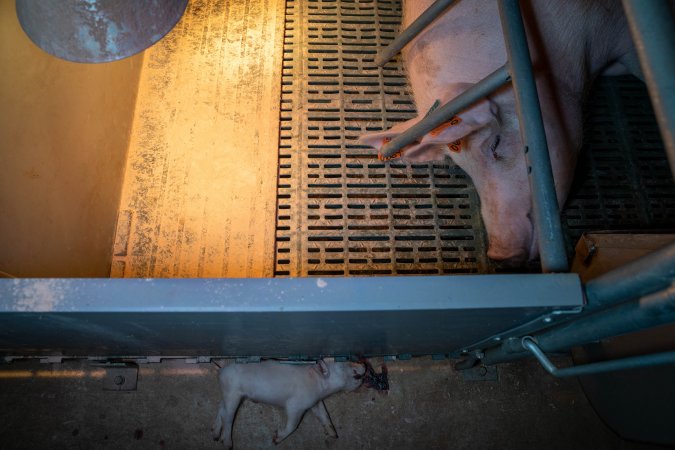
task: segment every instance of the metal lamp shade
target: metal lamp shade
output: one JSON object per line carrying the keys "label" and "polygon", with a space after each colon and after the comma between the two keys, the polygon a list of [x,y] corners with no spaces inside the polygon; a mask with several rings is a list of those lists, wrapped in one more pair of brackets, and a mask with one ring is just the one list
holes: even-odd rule
{"label": "metal lamp shade", "polygon": [[75,62],[93,63],[115,61],[135,54],[149,47],[158,41],[172,29],[184,13],[188,0],[16,0],[16,6],[19,22],[26,33],[37,46],[54,56]]}

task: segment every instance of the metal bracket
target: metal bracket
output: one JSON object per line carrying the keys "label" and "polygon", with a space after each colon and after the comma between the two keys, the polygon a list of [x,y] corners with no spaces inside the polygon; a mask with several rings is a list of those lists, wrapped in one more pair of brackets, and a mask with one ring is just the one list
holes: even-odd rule
{"label": "metal bracket", "polygon": [[103,379],[103,390],[112,391],[134,391],[137,389],[138,367],[139,366],[125,363],[105,363],[101,364],[92,364],[92,366],[101,367],[105,369],[106,373]]}
{"label": "metal bracket", "polygon": [[518,351],[521,351],[520,346],[519,337],[525,335],[547,328],[555,324],[562,322],[569,317],[583,312],[583,307],[580,306],[568,309],[553,310],[530,321],[497,334],[471,345],[450,353],[450,357],[462,357],[469,353],[490,348],[501,343],[517,337],[518,343],[517,342]]}
{"label": "metal bracket", "polygon": [[55,363],[60,364],[63,362],[64,357],[60,356],[48,356],[46,357],[40,358],[40,363],[47,364]]}
{"label": "metal bracket", "polygon": [[481,364],[468,369],[461,370],[463,381],[498,381],[498,373],[497,366],[486,366]]}
{"label": "metal bracket", "polygon": [[584,245],[578,247],[579,254],[582,258],[584,264],[589,264],[591,259],[597,252],[597,248],[596,244],[592,238],[584,234],[581,239]]}
{"label": "metal bracket", "polygon": [[249,356],[247,357],[239,357],[235,359],[235,363],[239,364],[260,363],[261,361],[261,357],[259,356]]}
{"label": "metal bracket", "polygon": [[195,364],[206,363],[210,363],[212,358],[209,356],[196,356],[198,357],[190,358],[185,358],[184,361],[187,364]]}

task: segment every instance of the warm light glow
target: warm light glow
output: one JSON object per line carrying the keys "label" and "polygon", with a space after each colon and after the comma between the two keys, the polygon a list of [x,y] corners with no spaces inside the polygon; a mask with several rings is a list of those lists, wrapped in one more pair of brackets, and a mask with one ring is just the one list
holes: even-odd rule
{"label": "warm light glow", "polygon": [[[0,370],[0,379],[13,379],[32,378],[55,379],[78,378],[103,379],[108,372],[104,369],[96,369],[88,370],[84,369],[82,370]],[[186,368],[172,367],[140,366],[139,371],[140,376],[190,376],[195,377],[212,376],[215,372],[211,366],[205,367],[190,367]]]}
{"label": "warm light glow", "polygon": [[0,371],[0,379],[27,378],[91,378],[98,379],[103,378],[106,374],[106,370],[101,369],[91,371],[79,370],[59,370],[55,371],[47,370],[22,370]]}
{"label": "warm light glow", "polygon": [[189,8],[175,29],[145,53],[130,144],[112,267],[111,277],[269,277],[273,275],[280,95],[285,2],[255,0],[246,2],[224,2],[223,8],[214,9],[205,14],[198,8]]}

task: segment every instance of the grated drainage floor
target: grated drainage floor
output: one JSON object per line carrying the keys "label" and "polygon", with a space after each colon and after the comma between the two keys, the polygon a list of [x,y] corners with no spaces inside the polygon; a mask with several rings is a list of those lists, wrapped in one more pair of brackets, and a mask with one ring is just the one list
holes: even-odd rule
{"label": "grated drainage floor", "polygon": [[642,82],[631,76],[600,78],[596,83],[587,106],[584,134],[584,144],[579,158],[574,185],[562,216],[570,251],[583,232],[591,231],[655,231],[675,232],[675,187],[646,88]]}
{"label": "grated drainage floor", "polygon": [[[275,276],[458,274],[500,272],[486,257],[486,238],[479,212],[479,200],[468,176],[450,161],[414,165],[379,161],[374,150],[357,145],[355,140],[364,132],[383,130],[416,115],[399,56],[379,70],[373,62],[376,52],[396,37],[401,13],[399,0],[287,0],[280,119],[280,143],[275,266]],[[630,76],[600,80],[593,95],[586,127],[586,143],[580,157],[577,180],[563,217],[569,251],[585,230],[675,229],[675,191],[644,85]]]}
{"label": "grated drainage floor", "polygon": [[412,165],[378,161],[375,150],[356,145],[355,140],[364,132],[385,129],[415,116],[416,112],[409,93],[400,60],[393,61],[380,71],[373,62],[377,50],[395,38],[400,20],[400,2],[391,0],[376,1],[288,0],[287,5],[286,30],[282,84],[276,261],[275,274],[279,276],[447,274],[484,272],[488,270],[485,254],[485,238],[480,221],[478,198],[466,173],[450,163]]}

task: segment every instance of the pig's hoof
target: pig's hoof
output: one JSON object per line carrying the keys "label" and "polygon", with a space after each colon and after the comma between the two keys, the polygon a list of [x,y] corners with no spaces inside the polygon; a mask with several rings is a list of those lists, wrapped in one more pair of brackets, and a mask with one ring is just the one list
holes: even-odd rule
{"label": "pig's hoof", "polygon": [[272,441],[274,445],[278,445],[280,441],[278,437],[278,432],[275,432],[274,437],[273,435]]}

